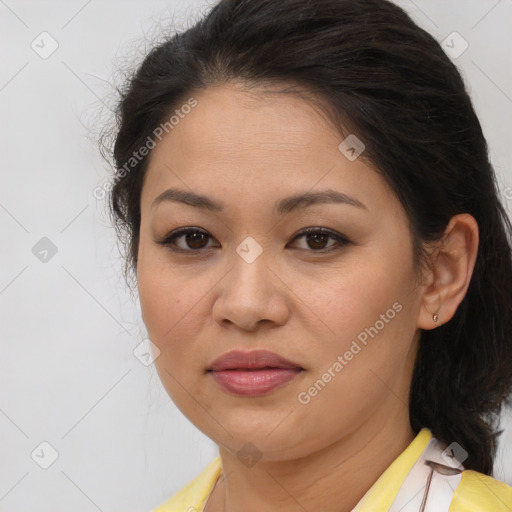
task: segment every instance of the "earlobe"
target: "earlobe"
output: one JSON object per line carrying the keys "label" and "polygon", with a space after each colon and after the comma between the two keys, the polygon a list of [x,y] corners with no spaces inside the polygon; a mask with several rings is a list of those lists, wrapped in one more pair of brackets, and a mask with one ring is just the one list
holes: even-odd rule
{"label": "earlobe", "polygon": [[435,295],[430,298],[424,298],[419,315],[418,320],[418,327],[425,330],[430,330],[440,326],[446,322],[441,320],[441,305],[442,301]]}
{"label": "earlobe", "polygon": [[432,329],[449,321],[454,315],[458,307],[466,295],[471,279],[476,261],[479,240],[478,233],[478,225],[475,219],[469,214],[460,214],[455,216],[450,220],[440,244],[433,253],[431,260],[432,283],[425,288],[422,299],[422,304],[418,319],[418,327],[427,330]]}

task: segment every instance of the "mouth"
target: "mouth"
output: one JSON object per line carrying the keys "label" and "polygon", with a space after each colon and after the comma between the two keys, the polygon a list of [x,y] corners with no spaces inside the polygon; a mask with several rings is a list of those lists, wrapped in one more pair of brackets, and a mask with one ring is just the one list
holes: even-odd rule
{"label": "mouth", "polygon": [[291,381],[304,371],[302,367],[272,352],[259,350],[250,352],[232,351],[222,355],[211,364],[207,371],[221,388],[231,394],[242,396],[259,396],[267,394]]}

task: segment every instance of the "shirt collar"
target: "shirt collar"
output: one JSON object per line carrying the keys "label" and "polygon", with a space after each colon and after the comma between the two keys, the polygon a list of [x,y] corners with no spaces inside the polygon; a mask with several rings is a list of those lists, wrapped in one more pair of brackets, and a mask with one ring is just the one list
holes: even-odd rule
{"label": "shirt collar", "polygon": [[432,437],[431,431],[423,427],[411,443],[390,465],[367,492],[359,502],[352,512],[374,512],[377,510],[388,510],[391,506],[402,484],[416,462],[420,457],[427,446]]}
{"label": "shirt collar", "polygon": [[[352,512],[374,512],[377,510],[388,510],[391,506],[402,484],[416,462],[420,457],[427,446],[432,437],[431,431],[426,428],[422,428],[407,448],[398,456],[364,495]],[[204,471],[202,475],[202,492],[200,498],[201,504],[199,510],[203,510],[205,504],[214,486],[222,472],[222,468],[220,456],[212,461]],[[203,484],[207,482],[206,486]]]}

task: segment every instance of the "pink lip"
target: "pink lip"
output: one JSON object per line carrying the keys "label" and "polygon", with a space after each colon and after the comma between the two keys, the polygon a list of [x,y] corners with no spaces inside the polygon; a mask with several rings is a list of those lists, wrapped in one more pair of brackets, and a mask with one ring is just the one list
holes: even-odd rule
{"label": "pink lip", "polygon": [[236,370],[212,371],[211,374],[215,381],[228,391],[235,394],[245,396],[256,396],[263,395],[283,385],[291,380],[302,371],[299,368],[293,369],[276,368],[272,369],[268,368],[259,370]]}
{"label": "pink lip", "polygon": [[213,361],[208,370],[213,371],[247,369],[278,368],[302,368],[297,364],[292,362],[272,352],[264,350],[257,350],[246,352],[239,350],[234,350],[223,354]]}
{"label": "pink lip", "polygon": [[303,370],[300,366],[272,352],[261,350],[246,352],[236,350],[224,354],[215,360],[207,370],[221,387],[234,394],[245,396],[256,396],[265,394],[283,385],[291,380]]}

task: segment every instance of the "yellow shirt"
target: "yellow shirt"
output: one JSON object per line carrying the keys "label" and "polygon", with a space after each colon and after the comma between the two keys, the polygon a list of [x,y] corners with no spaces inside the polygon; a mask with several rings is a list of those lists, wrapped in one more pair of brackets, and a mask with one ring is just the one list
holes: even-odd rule
{"label": "yellow shirt", "polygon": [[[512,487],[481,473],[470,470],[463,470],[460,482],[456,488],[448,512],[512,512]],[[363,497],[357,505],[357,512],[386,512],[391,506],[403,482],[433,436],[429,429],[423,428],[411,443],[385,471]],[[170,499],[151,512],[202,512],[209,496],[222,470],[221,460],[219,455],[195,478]]]}

